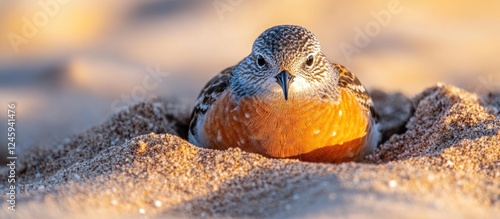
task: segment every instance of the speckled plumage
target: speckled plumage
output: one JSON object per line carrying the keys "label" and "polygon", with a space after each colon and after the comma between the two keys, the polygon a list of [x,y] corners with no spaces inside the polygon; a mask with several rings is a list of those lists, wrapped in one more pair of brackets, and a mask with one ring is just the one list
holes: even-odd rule
{"label": "speckled plumage", "polygon": [[201,93],[193,111],[189,132],[189,141],[201,147],[220,149],[239,147],[247,151],[258,153],[271,157],[290,157],[319,162],[338,162],[358,159],[373,149],[379,140],[379,133],[376,123],[376,117],[371,100],[363,86],[357,78],[343,66],[330,63],[321,50],[319,42],[314,34],[301,26],[284,25],[273,27],[263,32],[254,42],[251,54],[245,58],[235,66],[226,69],[209,81]]}

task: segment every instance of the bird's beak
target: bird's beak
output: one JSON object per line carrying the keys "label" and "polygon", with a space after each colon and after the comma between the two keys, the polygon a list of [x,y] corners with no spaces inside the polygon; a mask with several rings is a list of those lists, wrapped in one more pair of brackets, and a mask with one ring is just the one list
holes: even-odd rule
{"label": "bird's beak", "polygon": [[292,83],[294,76],[289,73],[288,71],[284,70],[276,76],[277,79],[277,83],[282,87],[284,95],[285,100],[288,100],[288,95],[290,84]]}

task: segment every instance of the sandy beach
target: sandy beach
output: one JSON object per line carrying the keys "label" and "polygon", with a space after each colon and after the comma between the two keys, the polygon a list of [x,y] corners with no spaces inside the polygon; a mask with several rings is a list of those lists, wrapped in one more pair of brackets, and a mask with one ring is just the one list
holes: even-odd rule
{"label": "sandy beach", "polygon": [[[500,63],[497,58],[500,51],[500,1],[477,2],[469,0],[445,1],[374,0],[359,2],[316,0],[261,1],[130,0],[88,1],[28,0],[22,1],[0,1],[0,94],[0,125],[0,189],[4,194],[0,202],[0,218],[315,218],[498,218],[500,211]],[[383,130],[383,140],[376,151],[359,162],[336,164],[309,163],[286,159],[272,159],[235,149],[220,151],[199,148],[185,141],[190,114],[200,90],[211,78],[222,70],[239,62],[251,52],[254,41],[266,28],[285,24],[300,25],[312,31],[321,43],[321,50],[331,62],[343,65],[353,72],[370,92]],[[11,186],[15,184],[16,212],[8,210]],[[16,183],[10,183],[9,163],[15,154]],[[6,111],[10,103],[16,103],[14,125]],[[15,139],[8,134],[15,132]]]}
{"label": "sandy beach", "polygon": [[[500,95],[479,96],[449,85],[438,84],[409,99],[401,94],[387,94],[381,91],[371,92],[380,115],[387,141],[361,162],[334,164],[310,163],[287,159],[272,159],[235,149],[221,151],[199,148],[184,141],[190,109],[181,104],[166,100],[154,99],[125,108],[94,127],[72,137],[53,144],[35,147],[19,159],[18,175],[19,187],[16,203],[16,212],[10,212],[4,202],[0,212],[2,218],[248,218],[329,218],[333,217],[352,218],[493,218],[500,214]],[[7,170],[2,168],[2,190],[6,194]]]}

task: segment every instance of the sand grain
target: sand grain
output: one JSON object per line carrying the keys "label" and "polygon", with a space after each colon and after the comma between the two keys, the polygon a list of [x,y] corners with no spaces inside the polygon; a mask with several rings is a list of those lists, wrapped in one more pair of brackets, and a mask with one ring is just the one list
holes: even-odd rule
{"label": "sand grain", "polygon": [[175,136],[183,133],[189,112],[168,112],[174,109],[164,102],[149,101],[135,105],[113,116],[107,121],[71,139],[61,146],[41,147],[23,158],[23,170],[19,177],[21,190],[18,196],[18,212],[12,214],[3,208],[0,213],[13,218],[40,218],[65,216],[74,218],[97,217],[135,217],[141,215],[152,217],[274,217],[278,218],[299,217],[316,218],[338,216],[357,218],[375,217],[404,218],[439,217],[474,218],[493,218],[500,213],[500,139],[499,96],[493,95],[481,98],[452,86],[440,85],[426,90],[411,100],[399,95],[386,95],[379,92],[375,100],[385,125],[396,133],[361,163],[319,164],[287,160],[270,159],[236,149],[221,151],[198,148]]}

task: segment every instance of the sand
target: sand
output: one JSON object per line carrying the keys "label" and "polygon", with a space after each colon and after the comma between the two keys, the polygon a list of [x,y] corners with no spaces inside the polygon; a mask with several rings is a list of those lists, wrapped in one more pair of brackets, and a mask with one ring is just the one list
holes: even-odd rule
{"label": "sand", "polygon": [[[400,94],[386,94],[380,90],[372,92],[387,141],[363,161],[338,164],[319,164],[287,159],[272,159],[235,149],[221,151],[197,148],[184,140],[189,114],[189,109],[167,101],[149,100],[129,107],[112,116],[106,121],[59,144],[41,146],[32,150],[19,159],[19,190],[17,195],[16,212],[10,212],[3,203],[0,218],[136,218],[142,216],[146,218],[198,217],[215,218],[329,218],[333,216],[353,218],[424,218],[493,218],[500,214],[500,95],[491,94],[481,97],[449,85],[438,84],[409,99]],[[5,191],[7,173],[3,169],[1,189]]]}

